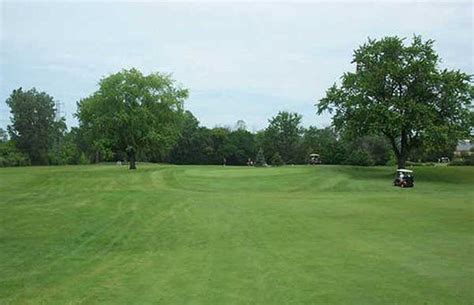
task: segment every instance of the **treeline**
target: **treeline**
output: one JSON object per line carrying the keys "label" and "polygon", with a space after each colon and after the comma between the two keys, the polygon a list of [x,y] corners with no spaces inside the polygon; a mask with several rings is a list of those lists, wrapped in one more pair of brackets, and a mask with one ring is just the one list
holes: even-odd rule
{"label": "treeline", "polygon": [[[248,130],[244,121],[237,121],[235,126],[208,128],[200,125],[198,120],[190,111],[178,110],[172,118],[175,138],[168,134],[168,141],[172,142],[167,149],[153,149],[153,143],[137,149],[135,157],[137,161],[156,162],[163,162],[175,164],[211,164],[246,165],[255,162],[258,152],[262,149],[264,161],[271,165],[292,164],[306,164],[310,153],[320,154],[322,162],[326,164],[379,165],[396,164],[390,146],[383,136],[367,136],[352,138],[338,134],[332,128],[302,127],[302,115],[283,111],[270,118],[266,128],[257,132],[252,132]],[[64,118],[58,117],[53,97],[44,92],[33,89],[25,91],[21,88],[13,91],[7,102],[11,110],[11,122],[7,131],[0,129],[0,166],[87,164],[102,162],[129,161],[130,156],[125,145],[120,146],[120,136],[108,134],[105,126],[98,130],[102,135],[95,136],[90,124],[90,120],[86,119],[84,100],[79,103],[80,112],[76,114],[80,120],[80,126],[67,129]],[[430,155],[417,152],[417,160],[433,161],[441,156],[451,156],[454,149],[450,147]],[[86,114],[97,117],[99,121],[105,124],[105,119],[100,117],[100,111]],[[116,108],[112,110],[113,118],[121,114]]]}
{"label": "treeline", "polygon": [[[458,140],[471,138],[474,127],[474,113],[472,109],[474,98],[473,76],[457,70],[449,70],[439,67],[440,59],[433,48],[434,40],[422,40],[420,36],[414,36],[410,45],[398,37],[385,37],[379,40],[369,40],[353,52],[354,71],[344,73],[339,84],[333,84],[315,106],[319,114],[326,111],[333,114],[331,128],[302,127],[300,114],[282,111],[270,118],[266,128],[257,132],[249,132],[241,120],[233,127],[203,128],[191,112],[185,110],[184,104],[189,92],[177,85],[168,75],[157,73],[146,75],[135,69],[123,70],[100,80],[98,90],[77,103],[76,115],[80,126],[67,129],[64,118],[58,117],[54,100],[50,95],[34,90],[15,89],[5,103],[11,108],[11,122],[6,131],[0,129],[0,166],[75,164],[109,161],[129,161],[130,169],[135,169],[135,161],[164,162],[179,164],[215,164],[242,165],[254,163],[261,165],[268,163],[276,165],[306,163],[310,153],[320,154],[323,164],[381,165],[396,163],[398,168],[404,168],[408,161],[435,161],[442,157],[452,157]],[[474,154],[468,153],[461,162],[472,164]]]}

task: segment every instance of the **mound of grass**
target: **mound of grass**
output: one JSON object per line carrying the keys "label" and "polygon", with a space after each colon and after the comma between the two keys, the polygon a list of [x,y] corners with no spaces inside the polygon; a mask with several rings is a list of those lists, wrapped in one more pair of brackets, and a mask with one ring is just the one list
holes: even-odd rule
{"label": "mound of grass", "polygon": [[0,169],[0,304],[411,304],[471,304],[474,297],[474,240],[473,235],[474,167],[420,167],[415,170],[415,189],[392,188],[393,169],[385,167],[290,166],[269,168],[143,165],[136,171],[128,171],[125,167],[107,166],[40,167]]}

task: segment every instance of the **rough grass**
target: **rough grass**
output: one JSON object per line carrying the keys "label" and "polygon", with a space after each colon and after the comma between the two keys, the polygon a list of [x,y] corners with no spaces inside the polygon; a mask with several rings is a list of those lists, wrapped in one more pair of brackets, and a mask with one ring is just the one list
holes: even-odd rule
{"label": "rough grass", "polygon": [[474,297],[474,187],[474,168],[425,167],[416,169],[415,189],[399,189],[391,186],[393,169],[325,166],[310,167],[302,166],[275,168],[141,165],[136,172],[115,166],[36,167],[0,169],[0,304],[337,304],[472,304]]}

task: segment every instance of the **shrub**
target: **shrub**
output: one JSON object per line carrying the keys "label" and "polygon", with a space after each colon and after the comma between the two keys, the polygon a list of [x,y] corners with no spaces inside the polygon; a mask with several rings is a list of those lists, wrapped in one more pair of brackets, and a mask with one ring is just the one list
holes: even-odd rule
{"label": "shrub", "polygon": [[22,166],[26,166],[31,164],[29,157],[25,154],[17,150],[12,141],[4,143],[0,143],[0,167]]}
{"label": "shrub", "polygon": [[462,158],[458,158],[449,163],[450,166],[474,166],[474,154],[470,154],[472,155],[468,155]]}
{"label": "shrub", "polygon": [[281,166],[283,165],[283,161],[279,153],[277,152],[272,156],[271,161],[271,165],[276,166]]}
{"label": "shrub", "polygon": [[90,163],[88,158],[85,156],[84,152],[82,152],[78,160],[78,164],[83,165],[89,164]]}
{"label": "shrub", "polygon": [[267,166],[267,164],[265,160],[264,154],[262,149],[260,148],[257,154],[255,161],[255,166],[260,167]]}
{"label": "shrub", "polygon": [[365,166],[369,166],[374,165],[374,162],[370,155],[364,150],[360,149],[357,149],[350,152],[345,161],[345,164],[356,165]]}

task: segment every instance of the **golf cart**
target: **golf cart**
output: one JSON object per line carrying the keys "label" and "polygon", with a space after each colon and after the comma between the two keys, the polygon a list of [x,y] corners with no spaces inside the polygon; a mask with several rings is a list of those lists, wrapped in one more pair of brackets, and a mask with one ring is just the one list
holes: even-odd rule
{"label": "golf cart", "polygon": [[413,187],[414,185],[414,181],[413,172],[412,170],[402,169],[397,169],[396,176],[396,177],[393,183],[394,186],[398,186],[403,188],[408,187]]}
{"label": "golf cart", "polygon": [[309,155],[309,164],[312,165],[321,164],[320,155],[318,154],[314,154],[314,153]]}

